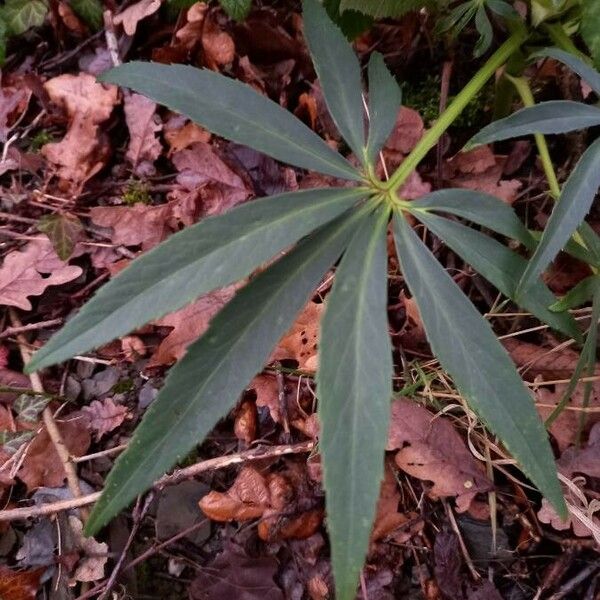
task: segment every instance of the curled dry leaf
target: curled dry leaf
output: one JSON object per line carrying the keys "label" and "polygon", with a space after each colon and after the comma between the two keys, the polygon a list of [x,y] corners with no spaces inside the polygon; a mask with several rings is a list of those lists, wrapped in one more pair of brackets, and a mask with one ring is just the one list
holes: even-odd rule
{"label": "curled dry leaf", "polygon": [[153,14],[160,8],[161,0],[139,0],[114,17],[113,21],[115,25],[122,25],[124,30],[127,35],[132,36],[135,34],[138,24],[140,21]]}
{"label": "curled dry leaf", "polygon": [[400,399],[392,402],[391,421],[387,446],[387,450],[399,450],[395,458],[396,464],[408,474],[423,480],[432,481],[433,485],[429,492],[432,497],[456,497],[457,510],[464,513],[478,493],[490,491],[493,487],[480,464],[469,451],[465,443],[453,426],[451,422],[441,417],[435,417],[427,410],[413,401]]}
{"label": "curled dry leaf", "polygon": [[108,544],[98,542],[92,537],[86,537],[83,533],[83,524],[76,516],[69,516],[69,524],[74,536],[74,541],[79,551],[82,555],[76,567],[73,577],[74,581],[85,582],[94,582],[98,581],[104,577],[105,566],[108,560]]}
{"label": "curled dry leaf", "polygon": [[310,301],[305,307],[292,326],[280,341],[270,358],[270,361],[293,360],[297,362],[299,370],[316,371],[318,364],[317,346],[320,320],[325,305]]}
{"label": "curled dry leaf", "polygon": [[210,69],[217,70],[222,66],[233,62],[235,55],[235,45],[233,40],[229,34],[221,29],[211,16],[210,14],[206,19],[204,26],[202,38],[202,43],[204,51],[204,59],[206,66]]}
{"label": "curled dry leaf", "polygon": [[82,270],[79,266],[70,266],[59,258],[47,236],[40,235],[26,244],[22,251],[13,251],[7,255],[0,270],[0,304],[17,307],[27,311],[33,308],[27,297],[41,295],[48,286],[64,284],[81,276]]}
{"label": "curled dry leaf", "polygon": [[69,127],[62,141],[45,144],[40,151],[46,159],[57,167],[59,177],[63,180],[77,185],[81,185],[100,170],[105,164],[109,150],[106,140],[100,135],[99,126],[108,119],[118,100],[118,89],[114,86],[105,86],[96,82],[95,77],[86,73],[75,75],[65,74],[51,79],[44,84],[44,88],[52,101],[63,109],[69,119]]}
{"label": "curled dry leaf", "polygon": [[95,437],[96,441],[100,440],[102,436],[120,426],[128,416],[128,411],[126,407],[115,404],[113,398],[107,398],[101,401],[99,400],[92,401],[90,405],[83,408],[82,410],[89,418],[89,426],[91,430],[95,432]]}
{"label": "curled dry leaf", "polygon": [[208,327],[210,321],[223,306],[228,303],[235,293],[237,286],[233,285],[210,293],[183,308],[160,319],[154,324],[174,328],[161,343],[149,360],[148,367],[152,367],[171,364],[183,356],[189,344],[196,340]]}
{"label": "curled dry leaf", "polygon": [[313,535],[321,525],[323,513],[320,508],[313,508],[314,501],[310,497],[306,482],[305,474],[291,465],[286,472],[263,475],[253,467],[244,467],[229,490],[224,493],[212,491],[200,500],[199,505],[206,516],[213,520],[222,522],[233,521],[243,521],[261,518],[258,528],[259,538],[269,542],[286,539],[304,539]]}
{"label": "curled dry leaf", "polygon": [[169,157],[175,153],[185,149],[197,142],[208,143],[211,138],[211,133],[195,123],[180,115],[173,115],[165,122],[163,135],[169,147]]}
{"label": "curled dry leaf", "polygon": [[126,154],[126,158],[132,166],[135,174],[147,177],[155,174],[154,161],[161,155],[162,147],[156,135],[162,130],[162,124],[156,113],[156,103],[142,95],[133,92],[124,96],[124,108],[125,118],[129,132],[130,138]]}
{"label": "curled dry leaf", "polygon": [[459,153],[446,163],[444,175],[449,184],[455,187],[479,191],[496,196],[506,203],[511,204],[516,200],[518,192],[521,187],[521,182],[515,179],[506,181],[502,179],[506,157],[494,155],[489,146],[480,146],[470,151]]}
{"label": "curled dry leaf", "polygon": [[[29,491],[41,486],[50,487],[59,487],[63,485],[66,475],[63,465],[45,428],[31,442],[22,465],[16,474],[26,485]],[[88,450],[91,440],[86,424],[87,419],[80,414],[74,413],[57,423],[60,432],[71,455],[76,456],[81,456]]]}
{"label": "curled dry leaf", "polygon": [[258,420],[258,416],[255,402],[248,400],[241,403],[235,415],[234,432],[237,438],[249,444],[256,438],[257,434]]}

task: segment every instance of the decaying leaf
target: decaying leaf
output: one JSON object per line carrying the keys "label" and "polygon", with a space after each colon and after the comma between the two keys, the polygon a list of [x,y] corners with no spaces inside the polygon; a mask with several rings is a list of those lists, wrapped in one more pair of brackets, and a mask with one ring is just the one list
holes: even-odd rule
{"label": "decaying leaf", "polygon": [[95,400],[91,402],[89,406],[83,407],[83,411],[89,418],[89,426],[91,430],[95,432],[95,438],[97,442],[107,433],[119,427],[128,416],[128,412],[127,407],[115,404],[112,398],[106,398],[103,400]]}
{"label": "decaying leaf", "polygon": [[67,213],[56,213],[41,218],[37,225],[38,229],[47,235],[53,246],[59,258],[64,261],[68,260],[72,255],[76,245],[84,236],[84,231],[83,226],[79,218],[74,215]]}
{"label": "decaying leaf", "polygon": [[162,125],[156,113],[156,104],[144,96],[132,92],[124,97],[124,109],[125,117],[130,136],[126,157],[132,166],[135,174],[148,177],[155,173],[154,162],[161,154],[162,148],[156,134],[161,131]]}
{"label": "decaying leaf", "polygon": [[87,537],[83,535],[83,523],[75,516],[69,516],[69,524],[74,535],[76,545],[79,551],[82,555],[76,567],[73,577],[74,581],[85,582],[95,582],[101,580],[104,576],[105,566],[108,560],[108,544],[102,542],[98,542],[92,537]]}
{"label": "decaying leaf", "polygon": [[161,343],[151,357],[148,366],[170,365],[183,356],[189,344],[196,340],[208,327],[210,321],[223,306],[228,303],[235,293],[237,286],[232,285],[206,295],[189,305],[156,321],[156,325],[174,328]]}
{"label": "decaying leaf", "polygon": [[457,511],[462,512],[466,511],[477,494],[491,490],[492,486],[481,465],[468,450],[466,444],[448,420],[441,417],[435,417],[427,410],[413,401],[399,398],[392,403],[391,420],[387,450],[400,449],[395,458],[396,464],[407,473],[420,479],[434,482],[429,492],[432,497],[456,497]]}
{"label": "decaying leaf", "polygon": [[[45,428],[40,433],[34,438],[29,447],[23,463],[17,474],[30,491],[42,486],[51,487],[61,487],[66,477],[63,465]],[[75,412],[64,420],[57,423],[60,432],[71,455],[80,456],[84,454],[90,446],[91,440],[86,425],[86,419]]]}
{"label": "decaying leaf", "polygon": [[140,21],[153,14],[160,8],[161,0],[139,0],[125,9],[124,11],[115,16],[113,21],[115,25],[122,25],[124,30],[127,35],[132,36],[135,34],[138,24]]}
{"label": "decaying leaf", "polygon": [[0,565],[0,597],[3,600],[35,600],[37,593],[40,588],[40,579],[46,569],[43,568],[25,571],[18,571],[10,569],[4,565]]}
{"label": "decaying leaf", "polygon": [[480,146],[470,151],[459,153],[446,163],[444,176],[451,186],[479,191],[496,196],[506,203],[512,204],[516,199],[522,183],[518,180],[506,180],[502,179],[506,157],[494,155],[489,146]]}
{"label": "decaying leaf", "polygon": [[271,356],[270,361],[291,359],[297,361],[299,370],[316,371],[318,363],[317,345],[320,319],[326,305],[313,302],[309,302],[298,317],[292,326],[280,341]]}
{"label": "decaying leaf", "polygon": [[315,509],[312,505],[305,471],[292,464],[284,472],[263,474],[253,467],[244,467],[229,490],[223,493],[212,491],[200,500],[199,505],[204,514],[213,520],[222,522],[233,521],[243,521],[261,518],[258,528],[259,537],[266,541],[274,541],[286,539],[305,539],[314,534],[322,523],[323,511],[319,508]]}
{"label": "decaying leaf", "polygon": [[77,185],[81,185],[100,170],[104,166],[108,153],[107,145],[99,133],[99,126],[108,119],[118,100],[118,89],[114,86],[105,86],[96,82],[95,77],[86,73],[76,75],[66,74],[51,79],[43,85],[52,101],[64,110],[69,119],[69,128],[64,138],[59,142],[51,142],[42,147],[41,152],[46,159],[57,167],[59,178]]}
{"label": "decaying leaf", "polygon": [[201,569],[199,575],[193,580],[189,590],[189,596],[191,600],[221,600],[228,598],[239,600],[284,600],[284,595],[274,581],[274,577],[278,569],[278,561],[273,557],[249,557],[240,546],[228,541],[224,551],[213,560],[208,567]]}
{"label": "decaying leaf", "polygon": [[41,295],[48,286],[64,284],[81,276],[82,270],[79,266],[70,266],[59,258],[47,236],[40,235],[27,243],[23,250],[10,252],[6,257],[0,271],[0,305],[15,306],[24,310],[31,310],[32,306],[27,297]]}
{"label": "decaying leaf", "polygon": [[91,220],[96,224],[103,227],[113,228],[112,241],[116,244],[130,246],[136,246],[140,245],[143,250],[147,250],[155,246],[165,239],[172,231],[168,224],[168,220],[172,212],[172,207],[169,203],[153,206],[138,203],[131,207],[93,207],[90,212]]}

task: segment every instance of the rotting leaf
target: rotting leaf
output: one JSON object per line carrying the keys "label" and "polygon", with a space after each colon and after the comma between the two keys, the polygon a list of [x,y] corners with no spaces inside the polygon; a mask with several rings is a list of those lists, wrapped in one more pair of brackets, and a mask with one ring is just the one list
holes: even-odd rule
{"label": "rotting leaf", "polygon": [[89,417],[89,428],[95,432],[95,438],[98,442],[104,435],[120,426],[128,416],[128,411],[126,407],[121,405],[116,404],[112,398],[107,398],[103,400],[95,400],[91,402],[89,406],[83,407],[82,411]]}
{"label": "rotting leaf", "polygon": [[192,582],[189,589],[190,600],[222,600],[226,598],[236,598],[236,600],[284,600],[284,596],[281,590],[274,582],[274,577],[278,570],[278,561],[273,557],[252,557],[247,555],[242,548],[231,542],[226,542],[224,551],[217,556],[208,567],[202,568],[197,576]]}
{"label": "rotting leaf", "polygon": [[76,244],[83,236],[84,229],[82,224],[77,216],[67,213],[55,213],[57,214],[47,215],[38,220],[37,229],[46,234],[51,242],[59,258],[64,261],[68,260],[73,253]]}
{"label": "rotting leaf", "polygon": [[0,565],[0,597],[3,600],[35,600],[37,593],[40,588],[40,579],[45,570],[44,568],[26,571],[17,571],[10,569],[4,565]]}
{"label": "rotting leaf", "polygon": [[392,403],[391,422],[387,450],[399,449],[395,459],[396,464],[407,473],[422,480],[432,481],[433,485],[429,492],[432,497],[456,497],[457,511],[462,512],[467,510],[477,494],[491,490],[492,486],[482,466],[469,451],[465,443],[449,421],[441,417],[436,417],[423,407],[407,399],[399,399]]}

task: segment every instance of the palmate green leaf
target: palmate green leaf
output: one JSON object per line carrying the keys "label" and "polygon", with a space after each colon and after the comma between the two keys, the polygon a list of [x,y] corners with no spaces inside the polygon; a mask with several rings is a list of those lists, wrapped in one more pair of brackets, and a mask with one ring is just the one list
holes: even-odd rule
{"label": "palmate green leaf", "polygon": [[368,164],[373,164],[377,160],[378,154],[394,128],[397,116],[402,100],[402,92],[400,87],[393,76],[386,67],[383,56],[379,53],[372,52],[368,67],[369,93],[369,131],[366,152],[366,159]]}
{"label": "palmate green leaf", "polygon": [[243,21],[248,15],[251,8],[252,0],[219,0],[220,4],[228,15],[232,18],[238,21]]}
{"label": "palmate green leaf", "polygon": [[472,138],[467,146],[471,148],[476,145],[485,144],[531,134],[559,134],[600,125],[600,109],[593,106],[571,101],[559,100],[546,102],[530,107],[526,107],[503,119],[493,122],[485,127]]}
{"label": "palmate green leaf", "polygon": [[399,17],[411,11],[418,10],[425,7],[434,8],[439,8],[443,5],[447,4],[446,0],[341,0],[340,7],[340,13],[349,10],[354,10],[371,16],[376,19],[392,17]]}
{"label": "palmate green leaf", "polygon": [[180,65],[166,65],[134,61],[112,69],[98,77],[100,81],[130,88],[188,117],[214,133],[228,139],[253,148],[274,158],[299,167],[346,179],[360,181],[362,176],[343,157],[333,150],[316,134],[302,122],[276,103],[263,96],[247,85],[209,70]]}
{"label": "palmate green leaf", "polygon": [[494,196],[476,191],[456,189],[447,189],[434,192],[410,203],[409,211],[420,220],[422,211],[435,211],[453,214],[520,242],[527,248],[535,246],[535,241],[512,208]]}
{"label": "palmate green leaf", "polygon": [[590,208],[600,185],[600,139],[594,142],[582,156],[563,187],[559,201],[556,205],[548,221],[540,242],[525,271],[520,282],[518,293],[531,286],[565,245],[584,219]]}
{"label": "palmate green leaf", "polygon": [[98,292],[33,358],[26,368],[30,371],[63,361],[101,345],[167,313],[182,307],[201,295],[240,279],[281,250],[289,246],[321,224],[329,221],[349,208],[365,195],[360,189],[332,189],[316,189],[270,197],[245,204],[223,215],[206,219],[174,235],[157,247],[139,258]]}
{"label": "palmate green leaf", "polygon": [[364,219],[350,242],[338,269],[321,327],[317,381],[319,393],[320,443],[326,495],[327,520],[332,552],[332,561],[336,587],[336,599],[350,600],[355,597],[358,578],[366,554],[383,472],[383,460],[388,428],[393,375],[392,352],[387,319],[387,265],[386,234],[389,212],[388,207],[382,207]]}
{"label": "palmate green leaf", "polygon": [[457,387],[471,407],[500,438],[528,476],[564,518],[567,512],[548,439],[530,396],[507,353],[497,340],[491,328],[402,217],[394,216],[394,233],[404,277],[417,303],[428,339],[443,368],[452,376]]}
{"label": "palmate green leaf", "polygon": [[354,211],[340,217],[303,240],[288,254],[257,276],[234,297],[213,320],[207,332],[189,347],[184,357],[171,369],[163,388],[144,416],[125,452],[118,460],[109,475],[102,495],[95,507],[86,526],[86,533],[91,536],[166,471],[185,456],[195,444],[200,443],[220,419],[234,407],[246,385],[257,372],[261,370],[275,344],[289,327],[295,316],[309,299],[324,273],[339,257],[359,220],[360,212]]}
{"label": "palmate green leaf", "polygon": [[[574,72],[587,82],[597,95],[600,95],[600,73],[591,66],[572,54],[564,51],[558,48],[547,48],[532,55],[532,58],[552,58],[566,65]],[[591,1],[600,7],[600,3],[595,0]],[[595,34],[598,35],[598,30]]]}
{"label": "palmate green leaf", "polygon": [[7,0],[0,9],[0,18],[6,23],[7,33],[9,36],[22,34],[33,27],[42,26],[48,12],[48,3],[44,0]]}
{"label": "palmate green leaf", "polygon": [[362,87],[360,66],[356,55],[341,31],[329,18],[326,10],[318,0],[303,0],[304,35],[314,64],[328,109],[339,131],[356,156],[365,165],[364,149],[365,145],[364,122],[365,116],[362,98]]}
{"label": "palmate green leaf", "polygon": [[581,0],[582,8],[582,15],[580,29],[582,37],[589,49],[595,65],[600,69],[600,3],[596,0]]}
{"label": "palmate green leaf", "polygon": [[[446,219],[430,213],[421,213],[417,217],[437,236],[507,297],[514,299],[518,284],[527,264],[525,259],[494,239],[460,223]],[[540,279],[520,299],[521,305],[551,327],[576,339],[580,339],[580,331],[574,318],[568,313],[557,313],[549,310],[549,306],[556,302],[556,298]]]}
{"label": "palmate green leaf", "polygon": [[74,12],[80,17],[94,30],[98,30],[102,27],[103,21],[103,6],[100,0],[69,0],[69,3]]}

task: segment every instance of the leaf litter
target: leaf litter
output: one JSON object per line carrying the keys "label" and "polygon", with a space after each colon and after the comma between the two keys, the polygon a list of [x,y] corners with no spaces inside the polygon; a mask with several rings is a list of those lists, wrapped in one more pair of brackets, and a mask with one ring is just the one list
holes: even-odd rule
{"label": "leaf litter", "polygon": [[[63,49],[88,40],[75,61],[55,50],[64,67],[45,69],[37,58],[31,58],[36,81],[6,70],[0,86],[0,139],[5,143],[15,131],[22,137],[8,147],[0,168],[2,209],[26,220],[5,221],[13,235],[5,245],[0,270],[0,306],[17,308],[31,330],[27,338],[37,347],[49,338],[41,322],[68,318],[102,281],[115,275],[124,264],[183,228],[263,195],[332,184],[329,178],[293,170],[248,149],[228,143],[141,96],[97,83],[94,77],[113,65],[104,36],[92,37],[82,20],[60,3],[58,18],[43,35],[57,36]],[[570,521],[562,524],[546,503],[537,504],[537,522],[520,475],[501,462],[507,456],[465,414],[448,381],[427,366],[416,368],[413,361],[430,357],[419,315],[390,260],[390,329],[394,337],[401,394],[394,399],[385,470],[360,597],[387,599],[417,592],[428,598],[501,598],[496,585],[470,583],[459,535],[470,538],[463,515],[456,518],[458,534],[442,505],[489,525],[488,493],[497,498],[496,532],[527,566],[528,553],[549,548],[530,541],[549,532],[567,542],[597,539],[598,389],[594,382],[589,406],[584,407],[582,385],[577,386],[568,407],[549,428],[572,512]],[[326,541],[327,521],[317,444],[313,454],[269,458],[198,477],[187,497],[190,517],[160,529],[141,524],[135,547],[138,555],[151,548],[153,536],[163,540],[210,518],[200,535],[188,534],[186,548],[174,545],[169,563],[151,558],[164,573],[177,562],[178,592],[191,598],[329,598],[333,588]],[[0,493],[6,502],[38,501],[43,490],[54,490],[53,499],[69,499],[65,471],[42,423],[40,411],[51,405],[71,456],[106,450],[106,455],[75,465],[82,483],[100,489],[119,445],[125,444],[166,373],[237,289],[218,290],[102,349],[84,361],[42,375],[49,396],[0,390],[0,420],[4,445],[0,450]],[[254,7],[246,23],[232,23],[220,9],[198,2],[182,9],[174,22],[163,22],[165,7],[157,0],[137,0],[112,17],[120,57],[187,63],[231,74],[300,116],[334,146],[340,142],[305,54],[299,15],[288,7]],[[269,358],[269,368],[255,377],[238,406],[190,460],[195,461],[303,441],[318,443],[317,390],[312,377],[318,365],[318,332],[332,277],[331,272]],[[71,512],[59,525],[71,531],[72,550],[59,555],[55,526],[47,517],[15,524],[20,536],[0,562],[0,597],[32,599],[43,584],[32,560],[34,539],[51,577],[59,559],[71,584],[104,582],[114,564],[113,537],[97,540],[82,537],[82,513]],[[417,199],[441,182],[446,186],[484,191],[516,206],[537,167],[530,163],[531,147],[517,142],[501,155],[486,145],[466,153],[450,138],[437,162],[429,157],[400,190],[403,199]],[[545,384],[571,377],[578,356],[546,333],[505,339],[505,346],[531,386],[541,415],[546,418],[563,395],[567,383]],[[401,163],[427,130],[419,109],[402,108],[382,153],[381,176]],[[365,59],[375,39],[392,56],[400,47],[407,62],[424,59],[419,41],[416,59],[399,40],[422,26],[413,14],[404,19],[382,23],[355,43]],[[8,388],[30,388],[31,382],[22,373],[14,339],[10,336],[0,370],[0,383]],[[440,246],[441,258],[455,280],[484,305],[491,291],[472,278],[455,256]],[[564,294],[585,274],[585,268],[560,258],[548,273],[551,289]],[[517,588],[495,572],[494,582],[508,594]],[[485,451],[499,464],[492,479],[486,467]],[[523,577],[534,587],[540,580],[531,568]],[[547,217],[543,205],[535,204],[537,224]],[[499,553],[489,558],[492,571],[500,564]],[[452,407],[439,401],[445,392],[452,397]],[[406,575],[411,568],[419,573],[411,584]],[[534,521],[528,530],[519,513]],[[13,569],[18,555],[25,570]],[[164,498],[159,521],[166,522]],[[199,567],[189,567],[190,555]]]}

